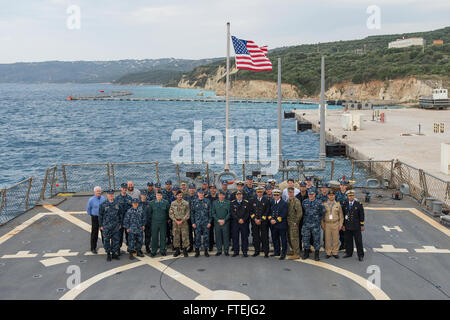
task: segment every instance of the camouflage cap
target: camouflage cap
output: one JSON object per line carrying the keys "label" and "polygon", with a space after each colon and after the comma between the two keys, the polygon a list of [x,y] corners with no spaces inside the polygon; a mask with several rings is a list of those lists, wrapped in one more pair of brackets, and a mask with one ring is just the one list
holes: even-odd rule
{"label": "camouflage cap", "polygon": [[175,186],[171,189],[174,191],[177,191],[181,189],[177,186]]}
{"label": "camouflage cap", "polygon": [[209,188],[215,188],[217,187],[213,184],[209,185]]}
{"label": "camouflage cap", "polygon": [[161,184],[159,183],[155,183],[155,187],[157,188],[161,188]]}
{"label": "camouflage cap", "polygon": [[328,183],[324,183],[320,186],[323,188],[329,188],[329,184]]}
{"label": "camouflage cap", "polygon": [[139,203],[139,199],[137,198],[133,198],[131,202],[134,203]]}
{"label": "camouflage cap", "polygon": [[193,184],[189,184],[189,189],[196,189],[196,188],[195,184],[191,183]]}
{"label": "camouflage cap", "polygon": [[198,188],[200,189],[197,189],[197,193],[204,194],[204,190],[202,188]]}
{"label": "camouflage cap", "polygon": [[159,190],[155,192],[157,193],[155,194],[161,194],[162,196],[162,192],[163,191]]}
{"label": "camouflage cap", "polygon": [[273,189],[272,185],[269,184],[265,186],[265,189],[268,190],[272,190]]}
{"label": "camouflage cap", "polygon": [[294,192],[295,189],[293,187],[289,187],[287,188],[288,192]]}
{"label": "camouflage cap", "polygon": [[172,181],[170,180],[168,180],[164,183],[167,185],[171,185],[172,183]]}
{"label": "camouflage cap", "polygon": [[315,194],[316,193],[314,189],[315,188],[310,188],[308,191],[308,195],[313,194]]}
{"label": "camouflage cap", "polygon": [[176,193],[177,197],[179,194],[183,194],[184,193],[180,190],[176,191]]}
{"label": "camouflage cap", "polygon": [[147,186],[153,186],[154,185],[153,182],[149,182],[148,181]]}
{"label": "camouflage cap", "polygon": [[345,180],[341,180],[340,183],[340,185],[347,185],[347,182]]}
{"label": "camouflage cap", "polygon": [[253,176],[249,175],[247,175],[246,178],[248,180],[253,180]]}
{"label": "camouflage cap", "polygon": [[305,179],[305,181],[311,181],[312,180],[311,176],[306,176]]}
{"label": "camouflage cap", "polygon": [[127,183],[122,183],[121,186],[121,188],[127,188],[127,186],[128,188]]}
{"label": "camouflage cap", "polygon": [[300,187],[306,187],[306,183],[302,181],[300,184]]}
{"label": "camouflage cap", "polygon": [[206,178],[202,179],[202,184],[207,184],[208,182]]}
{"label": "camouflage cap", "polygon": [[228,185],[228,182],[226,180],[222,180],[221,183],[223,185]]}
{"label": "camouflage cap", "polygon": [[221,194],[225,195],[226,194],[225,191],[221,190],[219,190],[219,194]]}
{"label": "camouflage cap", "polygon": [[107,194],[114,194],[114,190],[113,189],[109,189],[108,191],[107,189]]}

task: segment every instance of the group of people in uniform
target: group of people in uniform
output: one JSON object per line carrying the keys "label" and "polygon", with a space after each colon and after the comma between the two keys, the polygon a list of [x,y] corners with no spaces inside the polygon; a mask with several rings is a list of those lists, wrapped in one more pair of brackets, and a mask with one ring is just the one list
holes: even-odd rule
{"label": "group of people in uniform", "polygon": [[176,258],[182,253],[186,258],[189,252],[195,251],[195,257],[199,257],[202,249],[207,258],[215,245],[217,249],[216,256],[224,255],[229,256],[231,247],[232,258],[238,256],[242,252],[243,257],[248,257],[250,229],[254,250],[253,256],[259,256],[262,252],[265,258],[269,258],[269,237],[273,244],[272,256],[281,259],[308,259],[314,248],[314,260],[319,261],[320,239],[323,232],[326,258],[339,258],[339,251],[345,249],[344,259],[352,256],[355,241],[358,259],[362,261],[364,255],[361,232],[364,231],[364,210],[362,205],[356,198],[353,190],[347,190],[349,184],[343,179],[338,189],[332,188],[326,183],[314,187],[311,177],[307,177],[296,188],[294,179],[289,179],[283,191],[279,189],[275,180],[269,179],[264,186],[255,186],[252,176],[247,176],[245,183],[241,181],[236,183],[236,191],[232,192],[228,189],[228,181],[223,181],[219,190],[213,185],[208,185],[207,180],[203,180],[201,187],[197,189],[194,184],[181,183],[179,187],[173,186],[171,180],[166,181],[163,189],[159,183],[147,182],[147,190],[141,191],[134,188],[134,182],[122,183],[120,193],[116,197],[113,190],[107,190],[106,199],[102,196],[100,186],[94,189],[95,195],[88,200],[87,211],[92,218],[91,251],[96,254],[97,234],[100,229],[108,261],[119,258],[124,235],[130,259],[135,259],[134,255],[143,256],[142,247],[153,257],[159,253],[163,256],[167,255],[167,247],[171,245]]}

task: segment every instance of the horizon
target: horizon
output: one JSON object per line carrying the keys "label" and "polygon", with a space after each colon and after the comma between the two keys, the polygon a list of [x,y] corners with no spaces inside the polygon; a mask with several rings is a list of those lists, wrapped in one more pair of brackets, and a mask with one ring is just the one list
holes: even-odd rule
{"label": "horizon", "polygon": [[[232,34],[241,38],[254,41],[260,45],[268,45],[270,50],[302,45],[311,45],[330,42],[360,40],[371,36],[392,35],[431,31],[448,27],[448,18],[450,11],[450,3],[445,0],[426,1],[420,0],[378,0],[377,4],[364,0],[344,0],[339,2],[324,0],[313,2],[305,0],[253,1],[243,4],[236,0],[231,0],[227,5],[217,1],[193,0],[187,4],[178,0],[137,1],[129,3],[99,1],[91,3],[81,0],[42,0],[38,2],[3,3],[0,15],[0,39],[5,49],[0,54],[0,64],[52,62],[75,62],[100,61],[177,59],[194,60],[224,58],[226,50],[226,22],[230,21]],[[241,10],[234,10],[237,5]]]}

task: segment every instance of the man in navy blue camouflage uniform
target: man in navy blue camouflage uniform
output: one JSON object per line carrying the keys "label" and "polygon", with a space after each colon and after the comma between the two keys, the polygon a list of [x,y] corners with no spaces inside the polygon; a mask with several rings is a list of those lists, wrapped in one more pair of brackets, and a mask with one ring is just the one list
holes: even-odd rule
{"label": "man in navy blue camouflage uniform", "polygon": [[253,177],[251,176],[247,176],[246,179],[246,184],[243,189],[247,196],[247,200],[253,199],[256,198],[256,194],[255,189],[253,185]]}
{"label": "man in navy blue camouflage uniform", "polygon": [[127,231],[129,235],[128,247],[128,251],[130,255],[130,260],[134,259],[133,253],[136,252],[138,257],[142,257],[144,256],[141,250],[142,246],[143,235],[143,231],[145,230],[146,217],[146,213],[143,212],[142,208],[138,206],[139,204],[139,199],[133,197],[132,202],[132,206],[125,215],[123,225]]}
{"label": "man in navy blue camouflage uniform", "polygon": [[222,180],[221,185],[222,183],[221,191],[223,191],[225,195],[225,200],[230,200],[231,196],[231,192],[228,189],[228,182],[226,180]]}
{"label": "man in navy blue camouflage uniform", "polygon": [[311,188],[308,192],[308,199],[303,201],[304,215],[304,219],[301,233],[302,233],[303,246],[304,250],[303,252],[302,259],[307,259],[309,256],[309,252],[307,249],[310,245],[310,238],[312,234],[313,240],[313,246],[315,250],[314,255],[314,259],[319,262],[320,239],[321,225],[321,221],[325,212],[325,208],[321,202],[315,198],[315,191]]}
{"label": "man in navy blue camouflage uniform", "polygon": [[120,211],[120,215],[122,219],[121,222],[122,227],[120,231],[119,230],[120,237],[118,255],[120,255],[120,247],[122,246],[123,240],[123,235],[125,232],[126,242],[128,245],[128,233],[127,233],[125,228],[123,228],[123,219],[125,215],[129,208],[131,208],[131,203],[132,199],[130,195],[127,194],[127,187],[128,189],[127,183],[122,183],[121,186],[121,190],[120,194],[116,196],[115,201],[118,203]]}
{"label": "man in navy blue camouflage uniform", "polygon": [[328,197],[329,187],[328,183],[324,183],[318,188],[320,188],[320,192],[316,197],[316,199],[323,203],[328,201]]}
{"label": "man in navy blue camouflage uniform", "polygon": [[99,226],[102,233],[103,243],[105,251],[107,254],[107,261],[111,261],[111,258],[118,260],[120,259],[117,253],[119,249],[120,234],[119,233],[122,221],[122,216],[120,215],[120,211],[118,203],[114,200],[114,190],[109,190],[107,193],[107,200],[100,205],[99,212]]}
{"label": "man in navy blue camouflage uniform", "polygon": [[195,233],[195,257],[199,257],[200,253],[200,249],[202,244],[202,236],[203,238],[203,245],[206,258],[209,257],[208,249],[209,245],[209,231],[211,227],[211,222],[212,218],[211,213],[211,204],[209,199],[205,198],[204,190],[200,188],[197,192],[197,198],[193,200],[190,204],[190,214],[191,226]]}
{"label": "man in navy blue camouflage uniform", "polygon": [[[146,215],[145,229],[144,232],[144,242],[146,250],[146,252],[150,254],[151,252],[150,243],[151,245],[151,217],[150,217]],[[147,191],[143,191],[142,193],[141,191],[139,206],[143,211],[145,215],[148,211],[148,208],[150,201],[148,201]]]}
{"label": "man in navy blue camouflage uniform", "polygon": [[[217,189],[215,185],[211,184],[209,187],[209,193],[204,197],[206,198],[210,201],[212,207],[213,202],[218,199]],[[215,243],[214,236],[214,221],[215,220],[211,219],[211,225],[209,233],[209,251],[212,251],[214,247]]]}
{"label": "man in navy blue camouflage uniform", "polygon": [[154,189],[154,185],[151,181],[147,183],[147,202],[149,202],[156,199],[156,194]]}

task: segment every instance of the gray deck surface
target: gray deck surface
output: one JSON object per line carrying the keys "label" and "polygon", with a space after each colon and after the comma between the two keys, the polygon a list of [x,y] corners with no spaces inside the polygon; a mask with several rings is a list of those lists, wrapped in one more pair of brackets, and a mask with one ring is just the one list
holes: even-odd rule
{"label": "gray deck surface", "polygon": [[[65,273],[68,267],[74,265],[80,267],[82,283],[108,270],[141,262],[137,267],[122,271],[118,270],[81,290],[73,299],[195,299],[200,293],[226,290],[243,294],[253,299],[372,299],[376,297],[366,288],[341,272],[301,261],[280,261],[275,258],[265,259],[261,256],[256,258],[216,256],[195,258],[174,258],[169,256],[161,260],[160,256],[130,261],[124,253],[119,261],[107,262],[105,254],[85,255],[89,250],[89,232],[55,213],[43,216],[8,239],[1,238],[29,219],[40,213],[50,213],[49,208],[37,207],[0,227],[0,299],[50,299],[71,298],[63,295],[74,293],[67,288],[66,282],[70,274]],[[405,208],[405,210],[381,210],[366,209],[366,230],[363,234],[363,241],[366,252],[364,262],[359,262],[355,255],[348,259],[326,259],[322,250],[320,263],[330,267],[336,266],[366,280],[371,274],[366,272],[370,265],[379,266],[381,273],[381,291],[391,299],[450,299],[450,240],[447,234],[410,212],[407,208],[418,208],[417,203],[410,199],[396,201],[389,199],[390,193],[376,190],[374,194],[384,194],[382,199],[373,198],[370,204],[363,204],[368,208]],[[91,220],[84,211],[88,197],[69,197],[56,207],[65,212],[76,212],[70,215],[89,224]],[[40,261],[50,259],[43,254],[59,252],[57,250],[70,250],[68,254],[59,254],[66,260],[54,265],[46,266]],[[382,248],[382,244],[392,246],[396,249],[405,249],[407,252],[375,252],[374,248]],[[429,252],[415,252],[426,245],[445,250],[439,253]],[[21,251],[27,251],[36,257],[7,257]],[[168,266],[177,274],[173,275],[165,269],[163,275],[158,266]],[[397,226],[403,231],[394,230],[386,231],[383,226],[392,228]],[[156,265],[149,265],[147,261],[154,261]],[[73,252],[78,252],[73,257],[69,254]]]}

